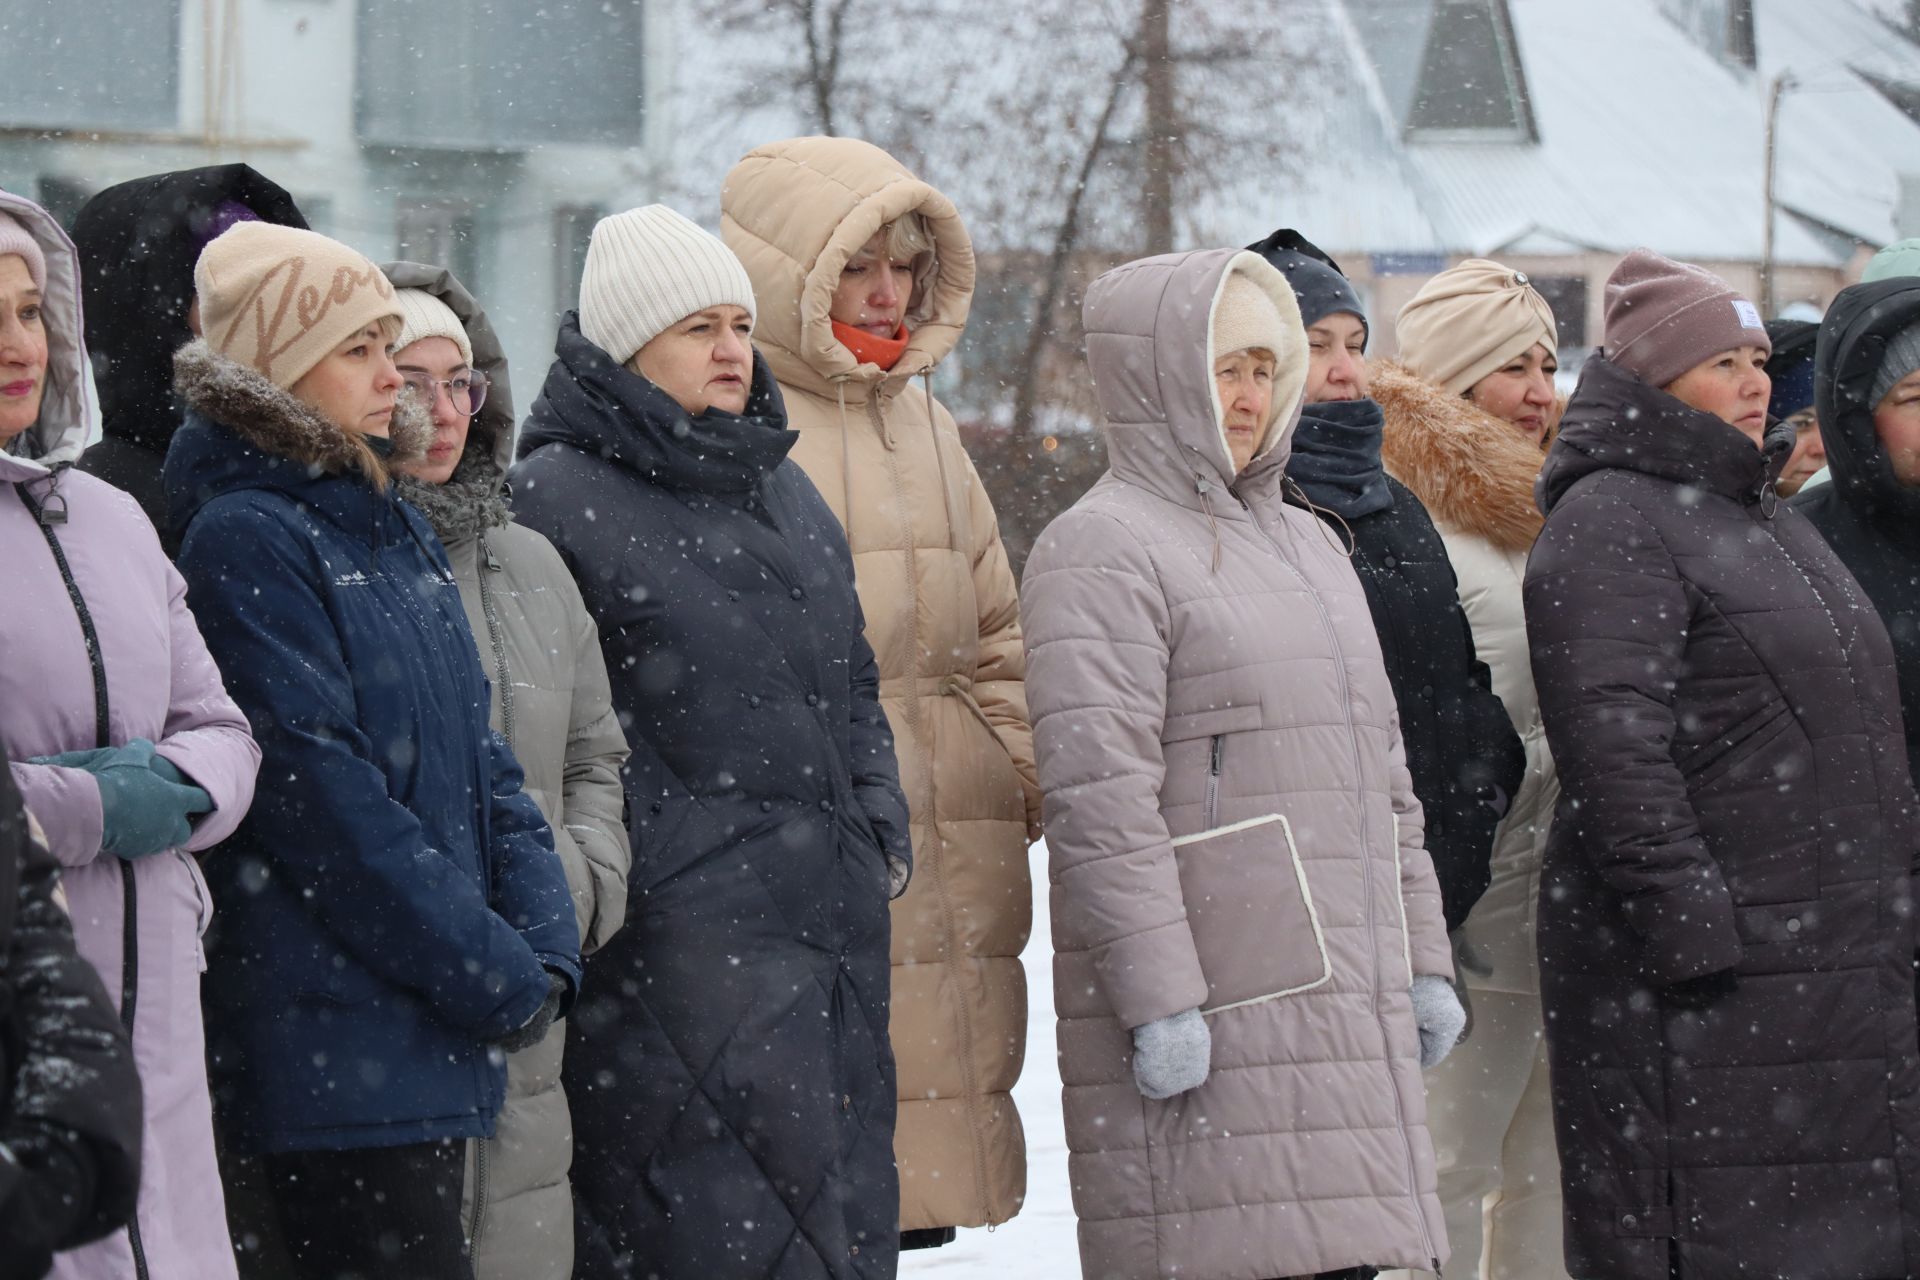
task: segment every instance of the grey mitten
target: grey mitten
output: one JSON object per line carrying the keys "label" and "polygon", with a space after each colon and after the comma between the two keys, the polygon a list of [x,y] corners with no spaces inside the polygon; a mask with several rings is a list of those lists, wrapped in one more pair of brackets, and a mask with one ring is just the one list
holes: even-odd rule
{"label": "grey mitten", "polygon": [[547,1035],[557,1017],[566,989],[565,980],[549,971],[549,984],[547,996],[532,1016],[519,1028],[496,1041],[498,1047],[508,1053],[520,1052],[541,1042]]}
{"label": "grey mitten", "polygon": [[1466,1025],[1466,1015],[1450,980],[1435,975],[1423,974],[1414,976],[1410,991],[1413,1009],[1420,1040],[1420,1067],[1430,1069],[1439,1065],[1457,1044]]}
{"label": "grey mitten", "polygon": [[1197,1008],[1155,1020],[1133,1029],[1134,1050],[1133,1067],[1137,1088],[1148,1099],[1163,1100],[1198,1087],[1206,1081],[1210,1070],[1211,1041],[1210,1028]]}

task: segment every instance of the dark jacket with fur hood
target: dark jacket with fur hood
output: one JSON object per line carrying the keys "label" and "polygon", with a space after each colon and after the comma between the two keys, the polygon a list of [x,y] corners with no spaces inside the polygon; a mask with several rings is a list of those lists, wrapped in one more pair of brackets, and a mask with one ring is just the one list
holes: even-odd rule
{"label": "dark jacket with fur hood", "polygon": [[[395,289],[419,288],[441,299],[459,318],[472,348],[474,366],[489,379],[490,393],[469,427],[465,448],[450,479],[439,486],[404,475],[395,481],[402,498],[429,518],[445,547],[482,661],[492,678],[491,725],[505,737],[525,772],[525,789],[547,818],[572,894],[584,952],[593,953],[619,929],[625,917],[629,853],[620,772],[629,750],[614,712],[597,629],[564,562],[544,536],[513,522],[506,489],[515,425],[506,358],[485,313],[458,280],[443,268],[396,261],[382,267]],[[543,1041],[508,1058],[508,1095],[493,1139],[471,1145],[466,1183],[468,1230],[477,1280],[566,1280],[573,1272],[572,1202],[568,1179],[572,1126],[560,1076],[566,1026],[562,1021]]]}
{"label": "dark jacket with fur hood", "polygon": [[[504,742],[487,727],[487,683],[447,561],[425,520],[394,497],[377,446],[341,430],[264,378],[195,341],[176,356],[177,386],[191,411],[169,450],[165,478],[190,600],[234,698],[253,720],[264,758],[254,806],[209,872],[224,917],[222,944],[205,987],[212,1077],[228,1143],[239,1151],[349,1149],[489,1134],[504,1091],[504,1067],[487,1045],[527,1022],[547,995],[549,970],[577,983],[579,950],[571,898],[548,831]],[[393,448],[403,455],[424,449],[426,422],[415,410],[395,413]]]}
{"label": "dark jacket with fur hood", "polygon": [[1803,490],[1792,502],[1823,535],[1878,609],[1891,635],[1897,663],[1910,771],[1920,772],[1920,489],[1901,485],[1877,436],[1870,393],[1889,339],[1920,320],[1920,280],[1902,278],[1856,285],[1843,291],[1829,308],[1817,339],[1815,389],[1817,411],[1832,483]]}
{"label": "dark jacket with fur hood", "polygon": [[1891,644],[1873,607],[1815,530],[1771,490],[1793,442],[1792,427],[1776,422],[1763,452],[1720,419],[1689,407],[1597,355],[1588,360],[1539,484],[1545,523],[1524,586],[1535,676],[1563,789],[1543,872],[1538,942],[1571,1275],[1584,1280],[1733,1280],[1737,1277],[1849,1280],[1920,1276],[1920,1064],[1913,985],[1915,830]]}

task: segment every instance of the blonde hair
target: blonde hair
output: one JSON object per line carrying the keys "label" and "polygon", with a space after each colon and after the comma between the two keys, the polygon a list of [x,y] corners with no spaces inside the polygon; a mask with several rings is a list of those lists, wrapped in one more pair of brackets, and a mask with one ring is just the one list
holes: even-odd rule
{"label": "blonde hair", "polygon": [[934,248],[934,241],[923,216],[916,211],[909,211],[880,230],[886,237],[886,252],[894,261],[913,262],[918,266],[918,259],[923,255],[932,255]]}

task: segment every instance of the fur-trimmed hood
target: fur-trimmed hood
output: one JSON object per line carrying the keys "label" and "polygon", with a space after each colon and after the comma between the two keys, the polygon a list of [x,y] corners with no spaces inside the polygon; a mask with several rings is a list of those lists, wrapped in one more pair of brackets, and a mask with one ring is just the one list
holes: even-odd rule
{"label": "fur-trimmed hood", "polygon": [[1483,538],[1502,551],[1526,552],[1539,534],[1544,519],[1535,503],[1534,487],[1546,454],[1510,425],[1395,362],[1382,362],[1369,369],[1369,391],[1386,415],[1381,457],[1386,470],[1414,493],[1439,525]]}
{"label": "fur-trimmed hood", "polygon": [[254,370],[215,352],[204,340],[195,339],[175,354],[175,388],[188,409],[187,422],[169,451],[165,472],[170,522],[176,537],[182,537],[198,509],[222,493],[245,488],[278,489],[323,507],[333,505],[316,490],[333,477],[358,474],[376,494],[389,490],[389,463],[423,457],[434,432],[425,410],[405,396],[398,400],[387,442],[346,431]]}

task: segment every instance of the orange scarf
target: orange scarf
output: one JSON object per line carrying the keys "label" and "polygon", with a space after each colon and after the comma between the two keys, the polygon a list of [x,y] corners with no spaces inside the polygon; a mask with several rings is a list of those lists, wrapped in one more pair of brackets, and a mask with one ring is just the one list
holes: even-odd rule
{"label": "orange scarf", "polygon": [[912,335],[903,322],[894,338],[880,338],[856,328],[832,320],[831,328],[834,335],[852,354],[858,363],[876,365],[884,371],[890,371],[905,352]]}

